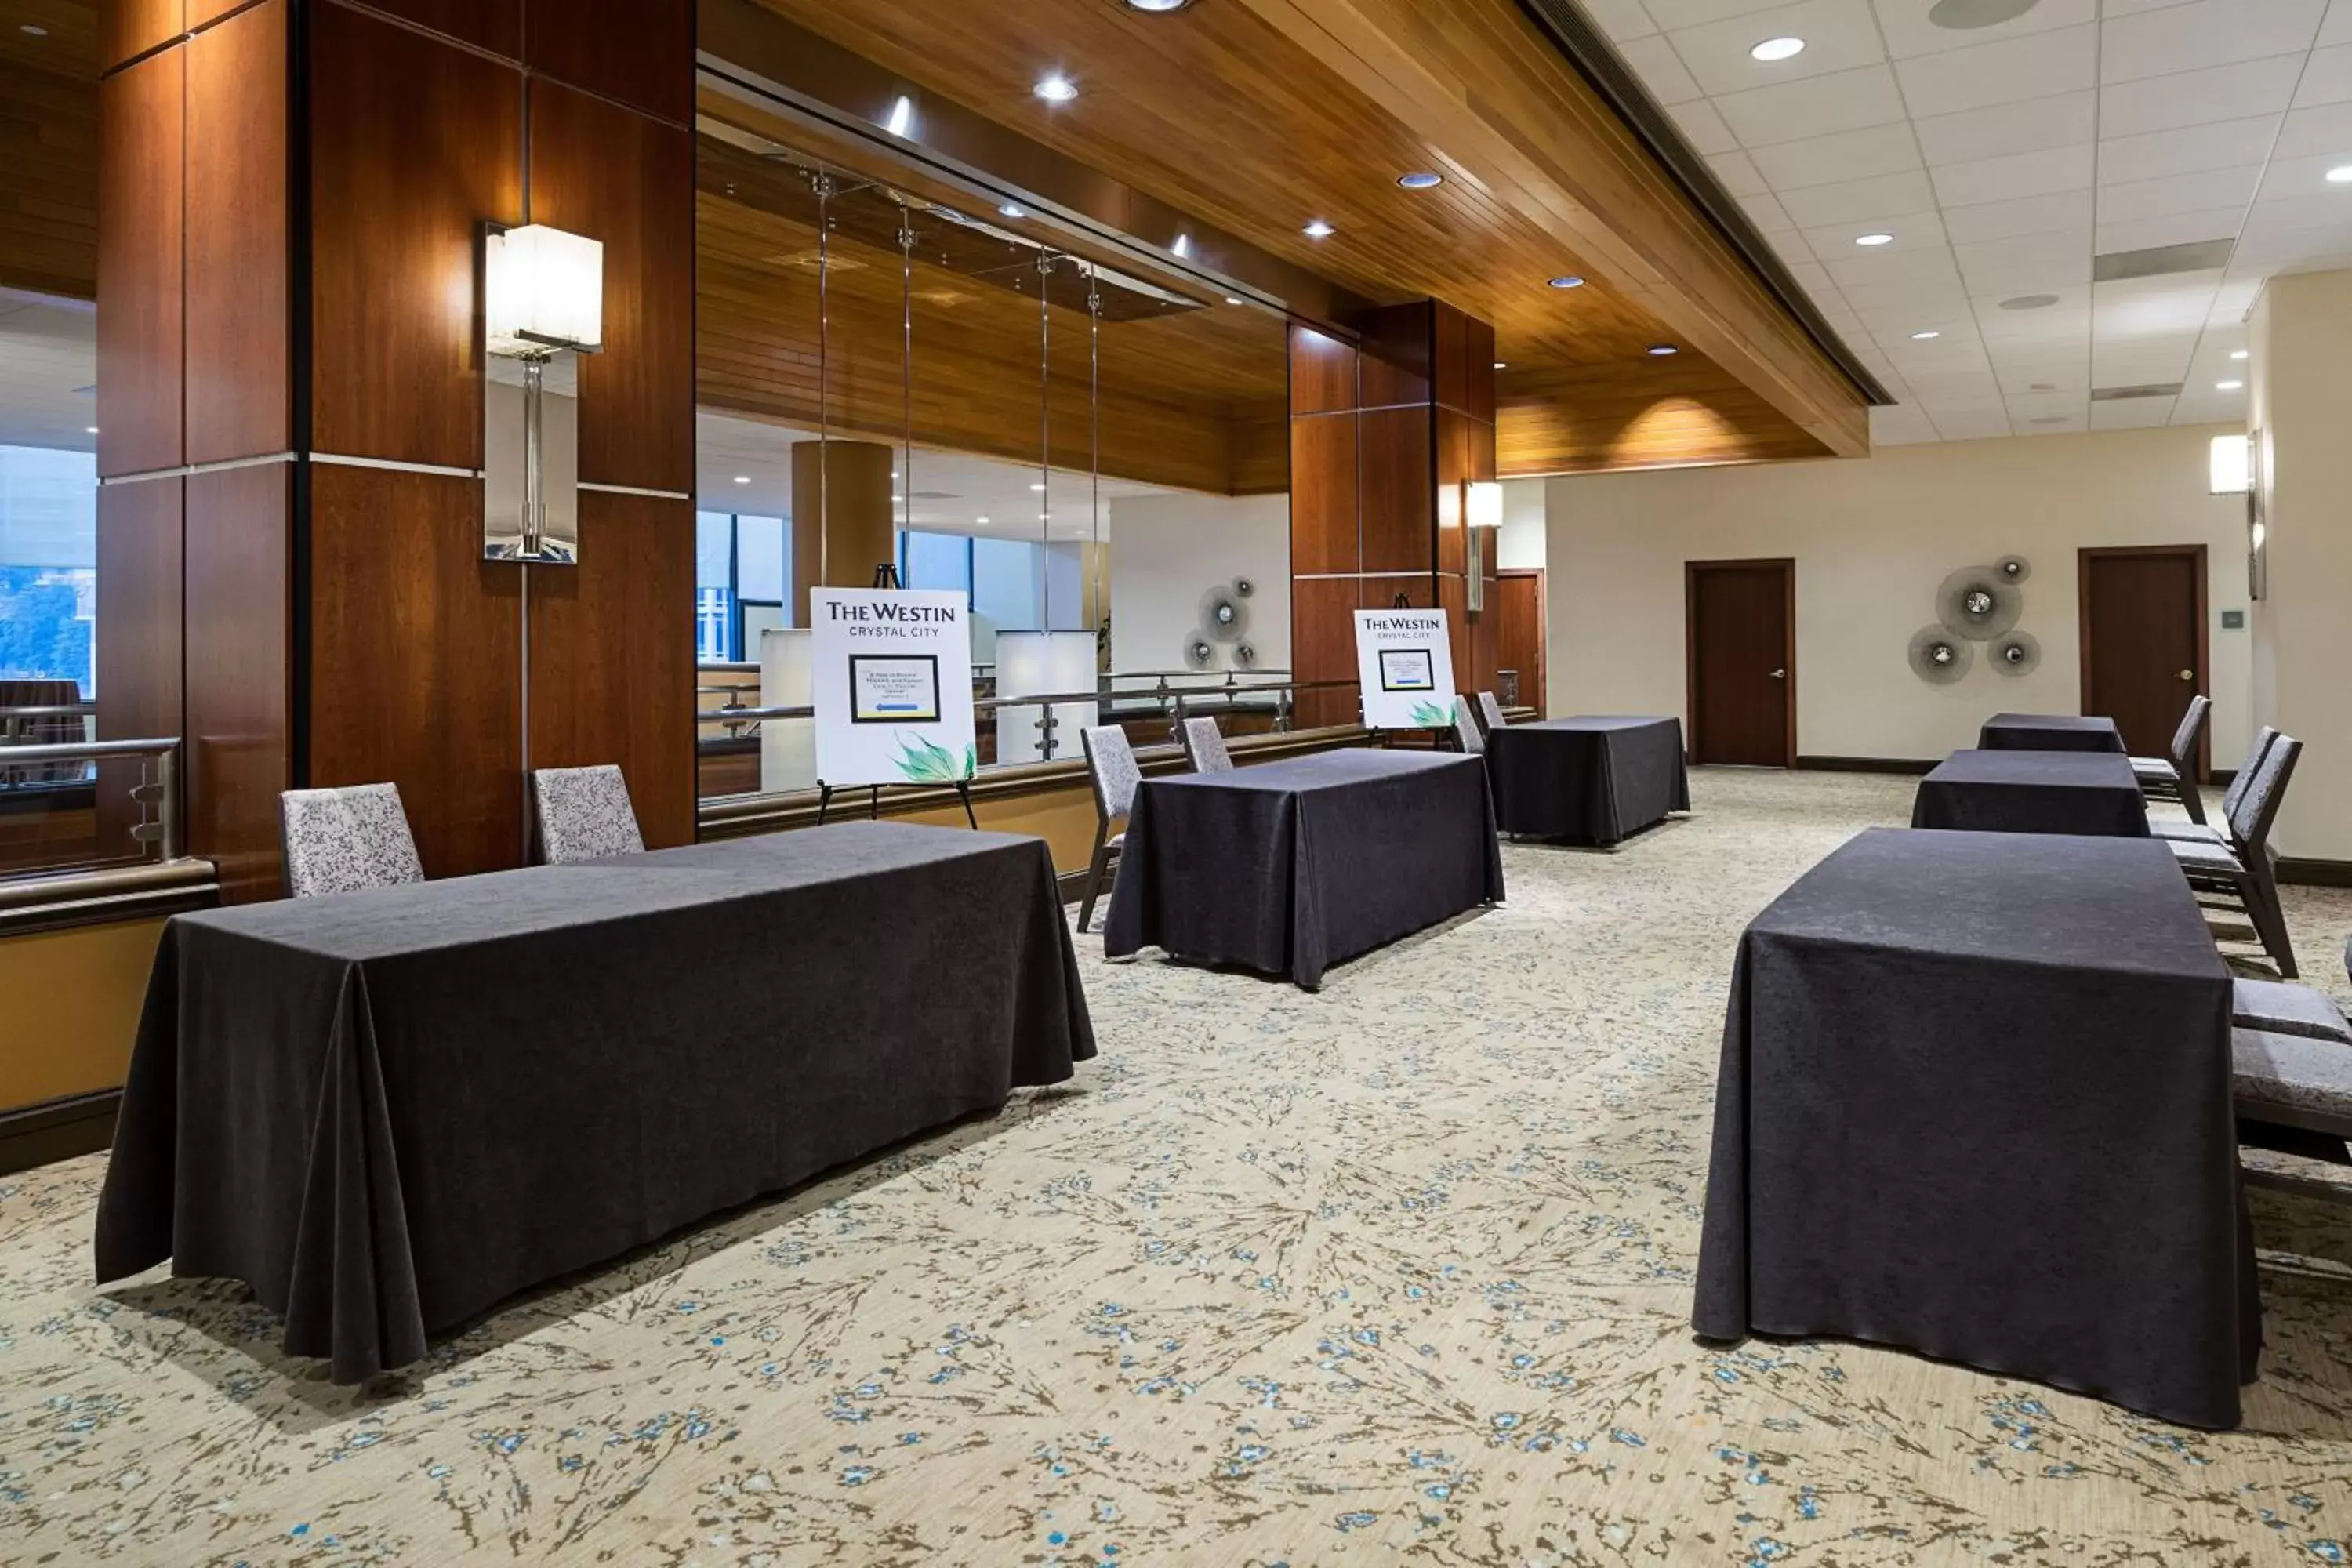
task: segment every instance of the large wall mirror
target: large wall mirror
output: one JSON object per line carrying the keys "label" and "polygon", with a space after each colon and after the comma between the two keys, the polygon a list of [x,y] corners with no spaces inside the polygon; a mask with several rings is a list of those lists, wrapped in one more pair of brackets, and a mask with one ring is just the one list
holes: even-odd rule
{"label": "large wall mirror", "polygon": [[698,247],[698,588],[692,621],[699,674],[701,797],[806,791],[816,784],[809,722],[776,714],[807,703],[806,593],[810,585],[866,586],[881,580],[970,595],[982,769],[1079,757],[1078,728],[1116,721],[1140,745],[1166,743],[1174,712],[1213,713],[1237,735],[1284,725],[1290,658],[1286,334],[1279,314],[1203,289],[1199,280],[1076,253],[1011,201],[944,200],[843,168],[796,143],[788,125],[755,110],[712,113],[699,125]]}

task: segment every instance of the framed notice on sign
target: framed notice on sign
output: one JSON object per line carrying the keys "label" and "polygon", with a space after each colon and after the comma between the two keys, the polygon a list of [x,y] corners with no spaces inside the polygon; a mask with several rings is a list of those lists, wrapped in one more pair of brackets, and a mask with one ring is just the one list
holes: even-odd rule
{"label": "framed notice on sign", "polygon": [[852,722],[859,724],[934,722],[940,718],[939,662],[936,655],[851,655],[848,661]]}
{"label": "framed notice on sign", "polygon": [[810,595],[816,773],[820,784],[831,789],[865,786],[961,784],[977,771],[971,668],[971,616],[966,594],[927,590],[814,589]]}
{"label": "framed notice on sign", "polygon": [[1444,609],[1357,610],[1355,614],[1364,724],[1372,729],[1442,729],[1453,724],[1455,695],[1447,617]]}

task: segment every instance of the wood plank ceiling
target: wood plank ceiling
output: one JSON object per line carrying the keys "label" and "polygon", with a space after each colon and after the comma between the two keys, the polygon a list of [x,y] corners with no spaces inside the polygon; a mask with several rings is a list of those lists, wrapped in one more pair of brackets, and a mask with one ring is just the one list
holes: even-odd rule
{"label": "wood plank ceiling", "polygon": [[0,26],[0,286],[88,300],[95,295],[98,132],[98,19],[95,0],[10,0]]}
{"label": "wood plank ceiling", "polygon": [[[882,66],[919,89],[953,101],[1379,303],[1433,296],[1496,325],[1502,373],[1501,465],[1506,474],[1725,459],[1725,454],[1822,454],[1866,449],[1864,403],[1555,51],[1501,0],[1206,0],[1173,14],[1141,15],[1113,0],[1010,0],[992,5],[946,5],[932,0],[758,0],[767,9]],[[1686,448],[1660,425],[1638,442],[1620,443],[1624,401],[1654,385],[1670,400],[1696,384],[1719,393],[1701,440]],[[1449,68],[1458,112],[1425,110],[1429,84],[1377,79],[1406,54]],[[1612,160],[1570,188],[1547,177],[1577,136]],[[1048,71],[1062,71],[1079,89],[1075,102],[1049,106],[1031,90]],[[1412,193],[1395,182],[1412,170],[1444,174],[1442,186]],[[1662,375],[1648,349],[1674,343],[1678,368]],[[1337,231],[1320,241],[1302,230],[1318,217]],[[1582,288],[1549,288],[1561,276],[1584,276]],[[1385,36],[1396,46],[1386,58],[1370,46]]]}

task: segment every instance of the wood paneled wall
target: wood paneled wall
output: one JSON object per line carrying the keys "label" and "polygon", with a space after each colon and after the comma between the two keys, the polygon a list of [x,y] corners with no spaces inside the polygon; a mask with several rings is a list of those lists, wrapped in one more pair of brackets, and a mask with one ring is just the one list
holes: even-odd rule
{"label": "wood paneled wall", "polygon": [[[1494,613],[1468,614],[1463,486],[1496,477],[1492,328],[1437,301],[1423,301],[1379,310],[1359,346],[1297,324],[1291,330],[1292,661],[1299,680],[1354,680],[1357,671],[1352,611],[1405,602],[1448,609],[1457,683],[1464,690],[1491,684],[1497,659]],[[1359,713],[1355,693],[1339,689],[1301,695],[1298,722],[1306,726],[1350,722]],[[1484,555],[1489,604],[1495,589],[1495,540],[1487,538]]]}
{"label": "wood paneled wall", "polygon": [[[527,37],[521,0],[384,0],[371,7],[292,0],[108,0],[103,86],[100,594],[109,596],[101,686],[110,731],[184,734],[191,848],[216,858],[233,898],[278,893],[277,794],[287,786],[398,783],[429,875],[512,867],[526,856],[523,774],[529,766],[620,762],[651,845],[693,837],[692,617],[693,202],[691,0],[575,0],[558,26]],[[581,566],[529,569],[481,560],[482,380],[477,280],[482,224],[535,219],[605,242],[606,353],[583,364],[583,480],[645,494],[583,492]]]}

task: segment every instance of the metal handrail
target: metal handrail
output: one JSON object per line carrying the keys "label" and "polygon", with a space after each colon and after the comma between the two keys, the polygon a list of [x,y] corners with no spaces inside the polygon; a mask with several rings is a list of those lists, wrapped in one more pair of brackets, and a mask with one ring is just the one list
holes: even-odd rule
{"label": "metal handrail", "polygon": [[[1118,698],[1149,698],[1158,694],[1150,691],[1120,693],[1097,689],[1081,692],[1054,692],[974,700],[975,713],[1007,709],[1087,702],[1105,702]],[[814,718],[816,710],[810,705],[698,709],[697,719],[704,722],[740,722]],[[1311,681],[1284,681],[1245,690],[1297,692],[1341,688],[1355,689],[1360,683],[1354,679]],[[1214,698],[1225,695],[1228,688],[1213,687],[1169,694],[1179,697]]]}
{"label": "metal handrail", "polygon": [[142,821],[131,830],[135,841],[157,844],[160,861],[167,865],[184,858],[178,810],[177,762],[181,740],[176,737],[57,743],[0,747],[0,773],[60,763],[94,762],[128,757],[155,757],[157,764],[153,782],[138,784],[129,792],[135,801],[157,807],[153,822]]}
{"label": "metal handrail", "polygon": [[93,702],[60,705],[31,705],[0,706],[0,720],[51,718],[92,717],[98,713],[98,705]]}

